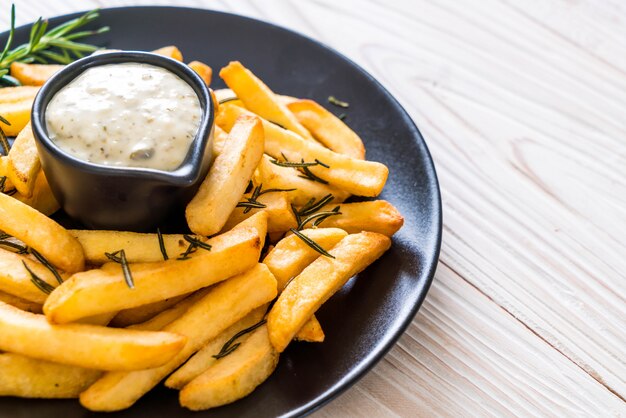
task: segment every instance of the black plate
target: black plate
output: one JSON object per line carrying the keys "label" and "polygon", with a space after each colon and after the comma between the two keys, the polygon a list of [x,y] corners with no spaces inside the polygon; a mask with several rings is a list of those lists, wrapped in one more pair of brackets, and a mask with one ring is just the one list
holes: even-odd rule
{"label": "black plate", "polygon": [[[182,8],[140,7],[105,9],[98,23],[109,25],[112,31],[89,41],[112,48],[148,50],[171,44],[179,46],[187,61],[200,60],[209,64],[216,71],[231,60],[239,60],[261,77],[274,91],[294,96],[311,98],[325,105],[329,94],[350,102],[346,121],[365,141],[368,159],[381,162],[390,167],[390,176],[382,197],[393,203],[405,216],[405,226],[395,237],[391,250],[359,276],[351,281],[319,310],[318,316],[326,334],[326,341],[322,344],[292,343],[283,355],[274,374],[248,397],[233,404],[203,413],[192,413],[178,406],[177,393],[161,387],[152,391],[129,410],[106,416],[111,417],[248,417],[301,416],[318,408],[351,386],[385,355],[411,321],[425,297],[435,271],[440,249],[442,212],[439,189],[433,163],[421,134],[402,107],[377,81],[350,60],[320,43],[288,30],[263,22],[239,16],[206,10]],[[1,398],[0,417],[43,418],[87,417],[94,414],[82,409],[76,400],[52,401]],[[28,28],[17,29],[17,43],[27,38]],[[77,15],[49,19],[52,27]],[[213,87],[224,85],[215,74]],[[0,45],[5,43],[6,33],[0,36]],[[344,109],[331,109],[339,114]]]}

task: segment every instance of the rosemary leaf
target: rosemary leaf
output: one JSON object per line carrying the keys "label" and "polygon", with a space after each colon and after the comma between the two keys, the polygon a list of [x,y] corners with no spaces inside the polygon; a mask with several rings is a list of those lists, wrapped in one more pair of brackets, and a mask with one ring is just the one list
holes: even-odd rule
{"label": "rosemary leaf", "polygon": [[220,105],[226,103],[230,102],[231,101],[239,100],[240,99],[236,96],[232,96],[234,97],[229,97],[219,100],[219,102],[218,102]]}
{"label": "rosemary leaf", "polygon": [[290,228],[290,231],[299,238],[305,243],[313,249],[323,255],[334,259],[335,257],[322,248],[320,245],[310,238],[303,234],[299,231],[293,228]]}
{"label": "rosemary leaf", "polygon": [[59,284],[63,284],[63,280],[57,269],[49,263],[49,261],[41,254],[36,250],[34,248],[30,248],[30,251],[32,255],[52,273],[56,279]]}
{"label": "rosemary leaf", "polygon": [[307,223],[314,221],[313,226],[318,226],[326,219],[331,216],[340,215],[339,206],[338,206],[331,211],[326,211],[318,212],[309,216],[300,222],[297,229],[299,230],[303,230]]}
{"label": "rosemary leaf", "polygon": [[333,96],[329,96],[328,99],[328,101],[329,103],[342,108],[347,108],[349,107],[349,103],[338,99]]}
{"label": "rosemary leaf", "polygon": [[211,251],[212,247],[211,245],[204,242],[192,236],[186,234],[182,236],[187,242],[205,250],[210,251]]}
{"label": "rosemary leaf", "polygon": [[24,246],[14,242],[3,239],[5,240],[0,240],[0,246],[6,247],[12,249],[17,250],[16,252],[19,254],[23,254],[27,253],[28,249],[28,248]]}
{"label": "rosemary leaf", "polygon": [[106,253],[105,251],[105,256],[112,261],[120,264],[121,265],[125,281],[127,285],[130,289],[134,289],[135,287],[133,278],[126,257],[125,252],[126,251],[122,249],[117,251],[113,253]]}
{"label": "rosemary leaf", "polygon": [[161,252],[164,260],[168,260],[169,259],[165,246],[163,236],[159,228],[157,228],[157,236],[160,249]]}
{"label": "rosemary leaf", "polygon": [[345,113],[341,113],[338,117],[341,121],[345,121],[347,117],[347,114]]}
{"label": "rosemary leaf", "polygon": [[21,261],[31,277],[31,282],[41,291],[46,294],[50,294],[55,288],[51,285],[36,275],[28,266],[25,261]]}
{"label": "rosemary leaf", "polygon": [[190,258],[189,255],[197,251],[197,247],[195,244],[191,243],[190,243],[185,252],[181,253],[177,260],[186,260]]}
{"label": "rosemary leaf", "polygon": [[266,323],[266,318],[257,323],[237,333],[223,345],[219,353],[212,356],[218,360],[230,354],[234,351],[239,347],[241,343],[234,344],[235,341],[242,336],[253,331]]}

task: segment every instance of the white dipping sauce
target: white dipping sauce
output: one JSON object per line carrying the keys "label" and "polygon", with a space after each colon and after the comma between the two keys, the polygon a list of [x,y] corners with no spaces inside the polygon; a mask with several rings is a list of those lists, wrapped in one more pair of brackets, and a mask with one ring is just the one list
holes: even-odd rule
{"label": "white dipping sauce", "polygon": [[171,171],[179,167],[185,158],[198,130],[202,114],[202,109],[197,95],[191,86],[176,75],[161,67],[138,63],[123,63],[98,66],[88,69],[54,95],[46,108],[46,120],[49,137],[64,151],[79,159],[104,165],[149,168]]}

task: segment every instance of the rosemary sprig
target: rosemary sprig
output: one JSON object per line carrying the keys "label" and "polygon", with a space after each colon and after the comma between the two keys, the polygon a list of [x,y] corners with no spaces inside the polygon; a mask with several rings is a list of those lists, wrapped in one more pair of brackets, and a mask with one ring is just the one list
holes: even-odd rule
{"label": "rosemary sprig", "polygon": [[169,259],[165,246],[163,236],[160,230],[160,228],[157,228],[157,236],[160,249],[161,252],[164,260],[168,260]]}
{"label": "rosemary sprig", "polygon": [[11,25],[8,39],[0,58],[0,80],[9,74],[11,63],[16,62],[30,63],[35,62],[41,63],[56,62],[62,64],[68,64],[76,59],[81,58],[86,54],[95,51],[100,47],[84,43],[75,42],[79,39],[89,36],[103,33],[108,31],[109,27],[102,27],[96,30],[77,31],[77,30],[98,18],[100,13],[97,9],[90,11],[77,18],[64,23],[48,31],[48,21],[40,18],[32,25],[28,42],[11,49],[15,31],[15,5],[11,6]]}
{"label": "rosemary sprig", "polygon": [[55,288],[51,285],[36,275],[26,263],[25,261],[21,261],[31,277],[31,282],[41,291],[46,294],[50,294]]}
{"label": "rosemary sprig", "polygon": [[112,261],[120,264],[123,272],[125,281],[127,285],[131,290],[135,288],[134,282],[127,259],[126,260],[125,250],[121,249],[113,253],[109,253],[105,252],[105,256]]}
{"label": "rosemary sprig", "polygon": [[56,268],[50,264],[46,258],[36,250],[34,248],[30,248],[30,253],[43,265],[53,274],[59,284],[63,284],[63,279]]}
{"label": "rosemary sprig", "polygon": [[282,156],[285,161],[279,161],[275,159],[270,160],[270,162],[276,165],[283,167],[287,167],[296,168],[301,174],[299,177],[325,184],[329,182],[319,177],[312,172],[311,172],[309,167],[320,166],[326,168],[330,168],[330,166],[322,162],[318,159],[315,159],[314,162],[305,162],[303,158],[300,162],[292,162],[288,160],[284,153]]}
{"label": "rosemary sprig", "polygon": [[303,223],[302,222],[302,217],[306,217],[313,214],[321,209],[325,205],[333,201],[334,197],[331,193],[321,198],[318,202],[315,198],[311,198],[306,204],[302,206],[299,210],[292,204],[292,210],[299,224]]}
{"label": "rosemary sprig", "polygon": [[266,323],[266,318],[257,323],[237,333],[223,345],[219,353],[212,356],[216,359],[220,359],[227,356],[233,352],[239,347],[241,343],[235,343],[236,340],[242,336],[253,331]]}
{"label": "rosemary sprig", "polygon": [[191,244],[208,251],[211,251],[212,247],[211,245],[204,242],[192,236],[186,234],[182,236],[185,240]]}
{"label": "rosemary sprig", "polygon": [[307,223],[314,221],[312,226],[316,227],[320,225],[326,219],[331,216],[334,216],[342,214],[339,210],[340,210],[340,206],[336,206],[335,208],[330,211],[324,211],[315,213],[300,221],[297,230],[303,230]]}
{"label": "rosemary sprig", "polygon": [[[7,137],[3,130],[0,127],[0,146],[2,147],[3,155],[7,156],[10,150],[10,145]],[[11,125],[9,121],[0,115],[0,122],[4,123],[4,124],[9,126]]]}
{"label": "rosemary sprig", "polygon": [[290,231],[299,238],[305,243],[313,249],[323,255],[334,259],[335,257],[322,248],[320,245],[310,238],[303,234],[299,231],[293,228],[290,228]]}
{"label": "rosemary sprig", "polygon": [[266,193],[275,192],[289,192],[298,190],[294,188],[290,189],[283,189],[277,188],[262,190],[262,184],[260,184],[254,188],[250,197],[246,198],[246,201],[239,202],[236,207],[243,207],[245,208],[243,212],[244,214],[248,213],[251,209],[257,208],[261,209],[266,207],[266,205],[258,201],[258,197]]}
{"label": "rosemary sprig", "polygon": [[19,254],[24,254],[28,252],[28,248],[27,247],[17,243],[10,241],[5,238],[5,239],[0,240],[0,246],[7,247],[14,250]]}
{"label": "rosemary sprig", "polygon": [[347,108],[349,107],[349,103],[338,99],[335,97],[331,95],[327,99],[329,103],[342,108]]}

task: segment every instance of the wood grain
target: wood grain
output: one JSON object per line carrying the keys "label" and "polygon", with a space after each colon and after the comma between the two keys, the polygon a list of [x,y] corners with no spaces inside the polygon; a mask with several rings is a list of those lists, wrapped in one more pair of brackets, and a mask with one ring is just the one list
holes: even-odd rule
{"label": "wood grain", "polygon": [[[350,391],[318,412],[316,416],[626,416],[626,130],[626,4],[620,1],[564,0],[539,1],[487,0],[462,5],[453,0],[419,1],[246,0],[240,1],[19,0],[18,23],[92,7],[149,4],[184,5],[230,11],[266,20],[297,30],[334,47],[366,68],[400,100],[423,132],[437,165],[444,201],[444,241],[440,266],[431,292],[411,327],[385,359]],[[6,29],[8,12],[0,9],[0,25]]]}

